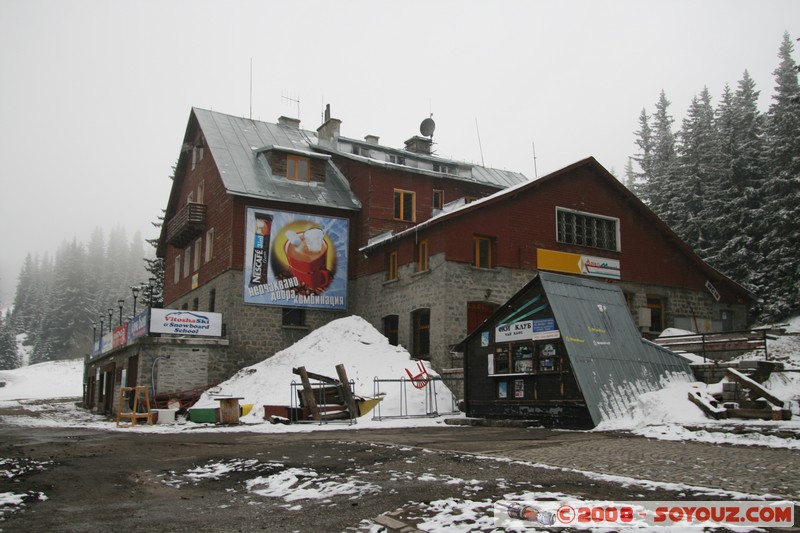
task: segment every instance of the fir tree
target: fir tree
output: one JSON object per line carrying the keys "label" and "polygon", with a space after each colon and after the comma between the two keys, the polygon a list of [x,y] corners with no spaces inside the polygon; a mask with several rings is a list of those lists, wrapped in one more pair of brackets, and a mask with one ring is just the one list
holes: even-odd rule
{"label": "fir tree", "polygon": [[20,359],[18,355],[16,341],[16,334],[12,322],[6,313],[5,319],[0,312],[0,370],[11,370],[20,367]]}
{"label": "fir tree", "polygon": [[[639,116],[639,130],[635,132],[636,137],[635,142],[638,148],[638,152],[633,157],[629,158],[626,169],[627,187],[633,192],[647,203],[651,203],[651,199],[647,197],[648,192],[648,185],[651,183],[652,175],[653,142],[650,124],[650,118],[647,114],[644,108]],[[637,162],[639,170],[637,173],[632,163]]]}
{"label": "fir tree", "polygon": [[764,201],[767,230],[761,242],[761,248],[764,260],[760,274],[760,284],[764,292],[764,317],[770,319],[782,319],[800,311],[800,264],[796,258],[800,245],[800,234],[797,230],[797,222],[800,217],[800,127],[800,91],[797,67],[792,57],[793,45],[789,35],[785,33],[778,54],[780,61],[774,73],[776,84],[772,103],[767,114],[767,150],[769,165],[769,175],[764,184]]}
{"label": "fir tree", "polygon": [[[148,285],[145,290],[147,294],[148,304],[151,307],[160,307],[163,303],[164,280],[165,272],[164,258],[156,257],[154,253],[153,256],[143,258],[146,264],[145,269],[149,275],[149,280],[152,280],[152,285]],[[153,252],[157,249],[158,239],[148,239],[147,241],[153,248]],[[163,223],[163,215],[159,217],[157,222],[152,222],[153,226],[157,228],[161,227]]]}
{"label": "fir tree", "polygon": [[71,243],[63,245],[57,254],[53,282],[44,323],[40,331],[40,336],[32,354],[33,362],[40,362],[50,360],[79,358],[86,351],[91,339],[90,330],[92,320],[90,280],[85,276],[86,264],[85,249],[74,239]]}
{"label": "fir tree", "polygon": [[677,172],[677,158],[674,133],[672,127],[674,120],[669,111],[670,103],[663,90],[656,105],[656,111],[652,118],[653,122],[652,131],[652,155],[648,170],[649,176],[645,191],[645,196],[651,209],[671,227],[680,217],[680,207],[675,205],[674,197],[678,179]]}
{"label": "fir tree", "polygon": [[717,113],[717,126],[720,142],[720,151],[725,165],[712,194],[708,195],[705,218],[717,231],[713,252],[707,255],[709,263],[752,290],[757,290],[755,270],[762,261],[758,244],[764,231],[762,221],[765,214],[763,209],[762,188],[766,175],[765,144],[763,117],[757,106],[759,93],[746,70],[734,95],[727,86]]}
{"label": "fir tree", "polygon": [[701,217],[707,189],[710,184],[718,181],[721,169],[714,119],[714,114],[708,89],[704,88],[700,95],[693,99],[679,133],[678,158],[677,168],[681,181],[674,180],[671,198],[675,205],[669,222],[671,227],[687,244],[700,253],[712,246],[704,232],[708,229]]}

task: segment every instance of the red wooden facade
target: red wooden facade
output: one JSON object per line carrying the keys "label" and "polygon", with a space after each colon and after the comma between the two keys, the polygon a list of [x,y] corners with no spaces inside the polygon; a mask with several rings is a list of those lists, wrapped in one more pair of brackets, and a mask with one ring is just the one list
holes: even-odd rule
{"label": "red wooden facade", "polygon": [[[537,249],[542,249],[597,256],[620,261],[622,281],[704,291],[706,281],[711,280],[725,301],[743,303],[750,298],[747,291],[707,265],[664,224],[592,157],[538,180],[449,214],[369,250],[368,273],[374,274],[385,270],[385,255],[396,250],[400,266],[415,262],[418,242],[427,240],[429,255],[444,253],[446,260],[468,264],[474,261],[474,237],[481,236],[492,240],[492,267],[537,270]],[[618,251],[562,243],[557,240],[556,207],[618,219],[620,240]]]}

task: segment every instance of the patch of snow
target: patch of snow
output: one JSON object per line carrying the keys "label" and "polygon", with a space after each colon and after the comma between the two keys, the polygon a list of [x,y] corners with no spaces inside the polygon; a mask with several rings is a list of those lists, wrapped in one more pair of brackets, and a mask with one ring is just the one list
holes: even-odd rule
{"label": "patch of snow", "polygon": [[[253,410],[240,420],[247,425],[264,423],[263,405],[297,406],[297,398],[292,398],[292,381],[298,385],[294,392],[301,390],[300,377],[292,372],[293,368],[304,367],[307,371],[337,379],[336,366],[343,363],[348,378],[354,382],[354,394],[370,398],[376,393],[374,378],[398,380],[405,377],[405,391],[400,389],[401,383],[384,383],[380,392],[385,392],[386,396],[379,406],[381,416],[399,416],[402,408],[411,414],[424,414],[431,401],[429,385],[423,389],[416,389],[408,381],[407,369],[414,375],[419,373],[418,364],[422,364],[430,376],[439,376],[424,362],[416,362],[403,347],[390,345],[387,338],[361,317],[353,316],[334,321],[314,331],[290,347],[265,360],[241,370],[230,379],[203,394],[193,408],[214,408],[220,406],[215,398],[228,396],[244,398],[239,404],[254,404]],[[436,386],[436,403],[442,412],[449,412],[454,401],[448,389],[440,381]],[[400,400],[404,394],[407,405],[402,404]],[[373,417],[371,413],[358,420]]]}
{"label": "patch of snow", "polygon": [[83,383],[83,359],[47,362],[21,367],[17,369],[5,371],[0,371],[0,382],[5,382],[4,386],[0,388],[0,401],[7,400],[42,399],[66,397],[82,397]]}

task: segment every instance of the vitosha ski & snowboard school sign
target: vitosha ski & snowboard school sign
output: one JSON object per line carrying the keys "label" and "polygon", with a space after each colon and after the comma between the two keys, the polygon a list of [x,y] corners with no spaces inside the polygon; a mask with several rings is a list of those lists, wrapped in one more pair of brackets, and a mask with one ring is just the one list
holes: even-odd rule
{"label": "vitosha ski & snowboard school sign", "polygon": [[222,314],[218,313],[180,310],[158,309],[151,309],[150,328],[150,333],[160,333],[184,335],[221,336]]}

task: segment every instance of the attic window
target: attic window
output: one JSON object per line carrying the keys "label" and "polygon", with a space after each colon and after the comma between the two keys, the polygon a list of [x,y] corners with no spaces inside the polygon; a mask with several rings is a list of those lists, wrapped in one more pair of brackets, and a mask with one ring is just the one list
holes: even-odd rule
{"label": "attic window", "polygon": [[370,157],[370,153],[369,149],[355,145],[353,145],[351,150],[352,154],[361,156],[366,157]]}
{"label": "attic window", "polygon": [[198,164],[202,161],[204,154],[204,138],[200,137],[194,144],[192,151],[192,170],[194,170]]}
{"label": "attic window", "polygon": [[433,172],[439,172],[447,174],[456,174],[456,170],[454,166],[450,165],[443,164],[437,163],[433,163]]}
{"label": "attic window", "polygon": [[405,157],[401,155],[389,154],[388,153],[386,157],[388,162],[396,164],[403,165],[405,164]]}
{"label": "attic window", "polygon": [[597,248],[613,251],[619,251],[619,228],[618,219],[559,208],[556,208],[557,222],[557,242]]}
{"label": "attic window", "polygon": [[310,177],[310,162],[309,158],[292,155],[287,155],[287,178],[300,181],[309,181]]}

